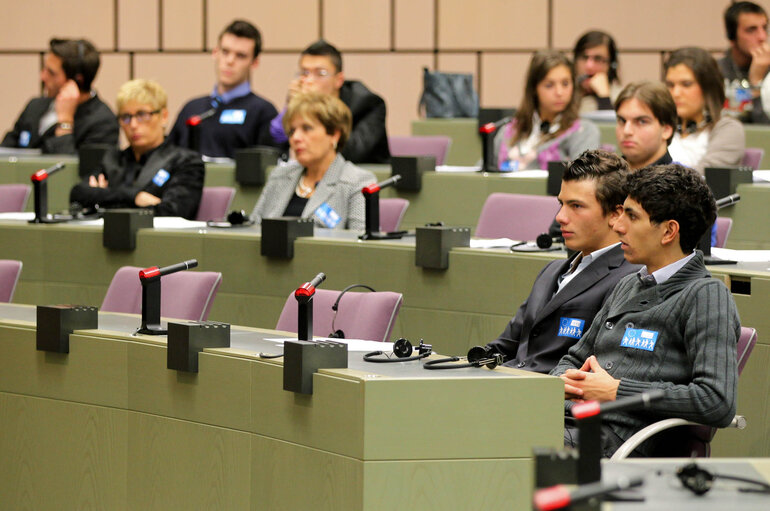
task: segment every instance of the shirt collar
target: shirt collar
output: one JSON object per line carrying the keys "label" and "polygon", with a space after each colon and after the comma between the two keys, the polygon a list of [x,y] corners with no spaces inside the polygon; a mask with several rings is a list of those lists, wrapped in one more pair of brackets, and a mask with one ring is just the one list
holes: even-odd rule
{"label": "shirt collar", "polygon": [[251,91],[250,84],[248,80],[242,83],[231,90],[219,95],[216,83],[211,94],[212,102],[212,106],[219,106],[215,103],[226,104],[235,99],[248,95]]}
{"label": "shirt collar", "polygon": [[662,284],[668,280],[679,270],[684,266],[695,256],[696,252],[694,251],[687,256],[653,272],[652,274],[649,274],[646,266],[641,268],[637,275],[640,281],[644,284],[651,285],[658,284]]}

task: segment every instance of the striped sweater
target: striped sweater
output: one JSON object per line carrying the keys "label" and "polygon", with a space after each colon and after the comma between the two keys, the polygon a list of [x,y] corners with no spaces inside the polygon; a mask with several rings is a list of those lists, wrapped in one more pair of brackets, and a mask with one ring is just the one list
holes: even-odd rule
{"label": "striped sweater", "polygon": [[[663,389],[666,393],[664,398],[653,403],[648,411],[608,414],[602,422],[623,441],[652,422],[669,417],[679,417],[717,427],[728,426],[736,411],[737,389],[736,345],[740,334],[740,322],[735,304],[729,291],[723,283],[713,278],[704,266],[702,254],[698,254],[668,280],[660,285],[642,283],[636,273],[621,280],[582,338],[560,361],[550,374],[559,375],[571,368],[579,368],[590,355],[595,354],[598,361],[614,378],[621,379],[616,397],[620,398],[655,389]],[[629,347],[621,346],[627,329],[641,329],[658,334],[653,349],[649,333],[646,344],[631,341]],[[641,454],[649,454],[654,448],[654,442],[639,449]]]}

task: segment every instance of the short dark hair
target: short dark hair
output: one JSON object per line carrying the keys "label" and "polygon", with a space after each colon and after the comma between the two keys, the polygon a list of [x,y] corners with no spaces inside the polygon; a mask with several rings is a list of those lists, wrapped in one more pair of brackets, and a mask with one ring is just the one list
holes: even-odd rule
{"label": "short dark hair", "polygon": [[628,175],[626,185],[628,197],[639,203],[649,216],[651,222],[658,224],[671,219],[679,223],[680,246],[684,253],[689,253],[695,248],[702,237],[715,221],[717,208],[713,194],[701,176],[693,169],[676,164],[648,166]]}
{"label": "short dark hair", "polygon": [[661,125],[667,125],[672,127],[672,136],[667,139],[667,145],[670,144],[678,123],[676,105],[670,93],[665,85],[660,82],[640,81],[628,84],[621,92],[615,101],[614,108],[616,113],[624,102],[630,99],[636,99],[645,104],[651,111],[654,116]]}
{"label": "short dark hair", "polygon": [[761,6],[755,3],[747,1],[740,1],[736,2],[732,2],[724,12],[724,21],[727,39],[734,42],[737,37],[738,19],[740,14],[747,13],[764,15],[767,19],[767,14]]}
{"label": "short dark hair", "polygon": [[232,22],[226,27],[223,30],[218,37],[218,41],[221,41],[223,35],[230,34],[238,37],[250,39],[254,41],[254,49],[252,59],[257,58],[261,52],[262,46],[262,40],[260,31],[252,24],[248,21],[237,19]]}
{"label": "short dark hair", "polygon": [[664,74],[672,67],[682,64],[691,70],[701,89],[704,98],[706,113],[706,122],[712,127],[720,118],[722,109],[725,101],[724,80],[718,64],[711,54],[702,48],[694,47],[685,47],[673,51],[664,65]]}
{"label": "short dark hair", "polygon": [[98,52],[94,46],[90,41],[83,39],[66,39],[52,38],[49,43],[50,52],[61,60],[62,64],[62,68],[66,77],[76,82],[81,92],[89,92],[100,65],[100,57]]}
{"label": "short dark hair", "polygon": [[335,46],[321,39],[313,43],[302,51],[301,55],[320,56],[324,56],[329,57],[338,74],[343,69],[342,64],[342,55]]}
{"label": "short dark hair", "polygon": [[616,210],[618,206],[622,205],[627,195],[625,185],[626,175],[630,172],[627,162],[616,154],[601,150],[586,150],[568,164],[562,177],[562,181],[576,181],[590,179],[596,180],[596,199],[600,203],[605,216]]}
{"label": "short dark hair", "polygon": [[607,33],[602,31],[594,30],[586,33],[579,38],[576,43],[573,50],[573,57],[575,61],[584,54],[586,50],[599,46],[607,46],[609,55],[609,63],[608,78],[611,83],[618,81],[618,64],[617,47],[613,38]]}

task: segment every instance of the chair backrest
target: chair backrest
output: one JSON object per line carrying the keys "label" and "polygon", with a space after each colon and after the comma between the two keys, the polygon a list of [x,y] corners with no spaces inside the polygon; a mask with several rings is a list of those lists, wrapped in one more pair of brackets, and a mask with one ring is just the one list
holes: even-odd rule
{"label": "chair backrest", "polygon": [[[319,337],[325,337],[332,333],[334,329],[343,331],[346,338],[379,341],[388,341],[403,300],[402,294],[393,292],[346,292],[339,302],[336,320],[332,306],[339,296],[340,291],[317,289],[313,301],[313,335]],[[278,330],[297,332],[297,302],[292,291],[287,299],[276,326]]]}
{"label": "chair backrest", "polygon": [[745,148],[744,155],[741,164],[743,166],[750,167],[755,170],[760,169],[764,154],[764,149],[760,148]]}
{"label": "chair backrest", "polygon": [[14,260],[0,260],[0,302],[11,302],[22,268],[22,262]]}
{"label": "chair backrest", "polygon": [[0,186],[0,212],[23,212],[26,206],[30,194],[31,186],[24,184],[5,184]]}
{"label": "chair backrest", "polygon": [[715,246],[719,248],[724,248],[732,226],[733,221],[732,218],[726,217],[717,217],[716,222],[716,242]]}
{"label": "chair backrest", "polygon": [[499,193],[492,193],[484,203],[474,236],[485,238],[498,238],[505,237],[516,240],[534,240],[540,234],[547,232],[559,209],[558,198],[551,196],[545,196]]}
{"label": "chair backrest", "polygon": [[443,165],[445,161],[451,145],[451,138],[447,136],[392,136],[388,138],[391,156],[434,156],[436,159],[436,165]]}
{"label": "chair backrest", "polygon": [[[222,279],[221,272],[206,272],[182,271],[161,277],[161,315],[165,317],[195,321],[205,321],[208,317],[212,305]],[[141,285],[139,279],[140,267],[126,266],[117,270],[108,289],[101,307],[101,311],[141,314]]]}
{"label": "chair backrest", "polygon": [[384,232],[390,232],[398,230],[404,215],[409,205],[409,201],[402,198],[381,198],[379,201],[380,230]]}
{"label": "chair backrest", "polygon": [[[709,457],[711,450],[710,443],[717,431],[717,428],[703,425],[687,426],[683,428],[687,432],[688,436],[685,441],[685,449],[679,454],[683,456],[689,456],[693,454],[697,457]],[[737,363],[738,375],[741,374],[757,341],[757,333],[754,328],[746,327],[741,327],[741,331],[740,336],[737,342]]]}
{"label": "chair backrest", "polygon": [[217,221],[225,218],[233,200],[236,190],[232,187],[203,187],[200,203],[196,217],[197,221]]}

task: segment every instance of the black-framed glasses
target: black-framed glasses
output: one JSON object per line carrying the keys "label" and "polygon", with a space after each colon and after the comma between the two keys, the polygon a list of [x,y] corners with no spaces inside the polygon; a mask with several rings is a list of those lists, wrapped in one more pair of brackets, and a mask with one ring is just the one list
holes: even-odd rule
{"label": "black-framed glasses", "polygon": [[152,116],[161,112],[161,108],[153,111],[139,111],[134,114],[130,114],[126,113],[118,115],[118,119],[121,124],[126,125],[130,124],[132,118],[136,118],[137,122],[141,124],[146,123],[150,120]]}

